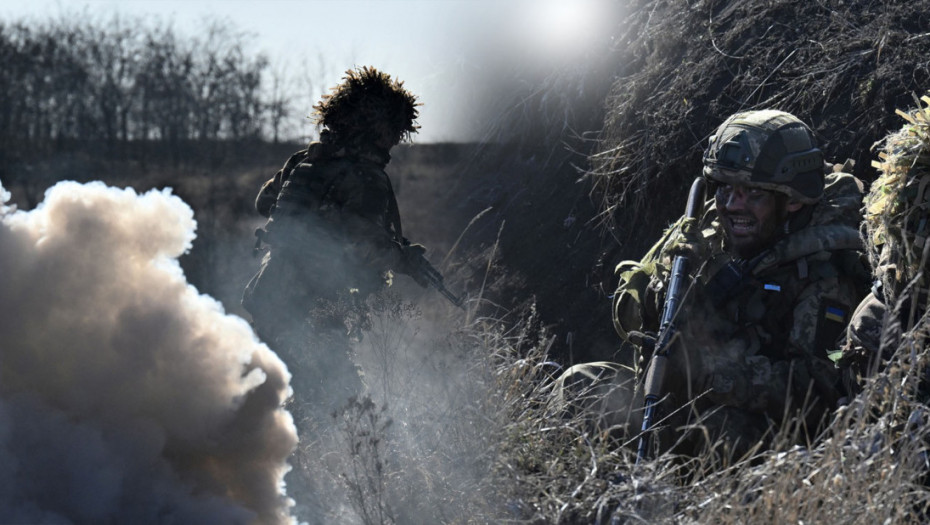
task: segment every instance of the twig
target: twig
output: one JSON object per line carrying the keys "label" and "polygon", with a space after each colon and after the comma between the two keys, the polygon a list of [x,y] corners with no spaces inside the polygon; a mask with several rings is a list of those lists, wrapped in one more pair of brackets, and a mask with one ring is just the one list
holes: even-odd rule
{"label": "twig", "polygon": [[758,90],[765,86],[769,79],[797,52],[797,49],[793,49],[788,56],[783,59],[755,89],[744,100],[741,104],[740,108],[745,107],[748,100],[752,98]]}
{"label": "twig", "polygon": [[475,217],[473,217],[460,234],[453,245],[442,260],[440,264],[441,269],[445,268],[446,263],[448,259],[455,250],[459,244],[465,234],[474,223],[484,215],[494,208],[492,207],[487,207],[487,208],[478,213]]}
{"label": "twig", "polygon": [[[506,221],[501,221],[498,233],[493,247],[491,253],[488,258],[488,263],[486,269],[478,295],[476,304],[480,302],[483,296],[489,273],[490,274],[494,259],[500,242],[500,238]],[[471,311],[466,320],[466,324],[470,324]]]}

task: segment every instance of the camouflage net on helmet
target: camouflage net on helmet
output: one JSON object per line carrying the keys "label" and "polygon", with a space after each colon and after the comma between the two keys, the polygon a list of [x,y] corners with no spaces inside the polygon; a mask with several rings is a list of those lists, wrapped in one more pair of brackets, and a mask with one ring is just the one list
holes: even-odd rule
{"label": "camouflage net on helmet", "polygon": [[365,67],[347,70],[343,82],[332,88],[331,94],[324,95],[319,103],[313,106],[314,112],[311,116],[315,122],[335,133],[339,141],[348,144],[396,144],[408,138],[420,128],[415,123],[418,114],[416,97],[403,87],[403,82],[392,79],[390,75],[371,67]]}
{"label": "camouflage net on helmet", "polygon": [[897,111],[907,122],[900,130],[885,137],[879,160],[872,163],[880,172],[865,200],[864,239],[873,273],[882,283],[886,304],[894,304],[905,288],[912,285],[924,290],[930,282],[930,278],[920,273],[926,268],[930,246],[927,239],[930,234],[930,96],[925,96],[917,102],[917,108],[907,112]]}

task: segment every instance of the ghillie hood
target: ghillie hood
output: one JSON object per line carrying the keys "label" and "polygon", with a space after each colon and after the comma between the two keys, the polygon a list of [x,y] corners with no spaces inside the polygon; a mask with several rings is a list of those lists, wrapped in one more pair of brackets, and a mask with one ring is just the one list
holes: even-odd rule
{"label": "ghillie hood", "polygon": [[[873,273],[881,281],[885,304],[894,304],[904,289],[912,284],[926,290],[930,279],[921,273],[926,269],[930,243],[926,242],[930,229],[930,142],[930,96],[917,100],[917,108],[907,112],[897,111],[907,122],[901,129],[885,137],[878,161],[872,163],[881,173],[873,183],[865,202],[862,232]],[[922,108],[921,99],[926,106]]]}
{"label": "ghillie hood", "polygon": [[366,149],[375,146],[388,149],[419,130],[415,120],[418,116],[416,97],[403,87],[403,82],[392,79],[390,75],[366,66],[361,68],[347,70],[342,82],[336,86],[315,105],[312,118],[333,134],[336,141],[343,145]]}

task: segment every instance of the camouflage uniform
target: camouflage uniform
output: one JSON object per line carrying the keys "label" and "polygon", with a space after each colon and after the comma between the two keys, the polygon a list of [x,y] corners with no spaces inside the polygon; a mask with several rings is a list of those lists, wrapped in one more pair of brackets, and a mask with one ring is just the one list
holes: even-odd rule
{"label": "camouflage uniform", "polygon": [[[662,403],[667,412],[691,403],[667,422],[662,448],[672,442],[674,430],[698,421],[710,430],[711,442],[720,437],[737,453],[764,437],[804,407],[808,431],[813,432],[841,394],[837,373],[827,355],[846,326],[852,306],[858,302],[865,274],[859,257],[858,212],[863,188],[852,175],[837,173],[828,176],[824,198],[815,208],[808,225],[779,239],[772,247],[750,261],[737,260],[724,250],[723,234],[713,212],[706,214],[696,241],[693,233],[682,232],[683,220],[676,224],[642,262],[618,265],[620,281],[614,300],[614,323],[619,334],[629,342],[631,332],[657,332],[671,260],[678,240],[689,240],[689,248],[703,255],[692,276],[695,284],[688,292],[677,327],[679,332],[664,383],[670,398]],[[706,444],[697,430],[679,444],[676,451],[695,455]]]}
{"label": "camouflage uniform", "polygon": [[[861,390],[860,385],[864,377],[868,377],[878,371],[880,365],[891,358],[891,354],[896,344],[886,345],[885,352],[881,351],[881,342],[886,311],[886,307],[883,301],[878,298],[874,290],[858,305],[853,314],[847,329],[846,340],[836,360],[838,368],[840,367],[845,390],[848,395],[855,395]],[[882,359],[875,358],[882,354]]]}
{"label": "camouflage uniform", "polygon": [[[776,109],[735,113],[718,128],[705,151],[703,178],[717,190],[712,207],[700,217],[682,217],[640,261],[621,262],[615,270],[620,280],[613,301],[614,327],[627,346],[635,348],[633,375],[643,379],[642,372],[653,351],[675,257],[686,253],[690,270],[674,323],[675,336],[663,350],[668,356],[658,413],[651,422],[658,438],[651,441],[661,450],[696,455],[710,447],[722,459],[741,455],[760,442],[763,446],[790,421],[801,424],[796,435],[801,441],[814,436],[827,411],[842,395],[838,374],[827,354],[845,329],[852,308],[867,291],[868,277],[861,256],[858,230],[863,189],[860,181],[838,168],[825,178],[826,165],[811,130],[794,116]],[[624,397],[621,373],[594,373],[589,365],[577,365],[558,378],[564,392],[585,388],[573,405],[595,410],[598,418],[616,428],[623,422],[610,400],[591,403],[589,393],[603,397]]]}
{"label": "camouflage uniform", "polygon": [[263,186],[256,200],[257,211],[270,218],[262,235],[271,248],[264,258],[261,269],[247,286],[243,303],[252,315],[261,331],[270,334],[280,333],[283,326],[292,326],[316,308],[339,308],[340,302],[363,300],[389,283],[391,269],[402,269],[400,225],[396,201],[388,175],[383,171],[389,156],[337,149],[323,142],[316,142],[287,162],[296,165],[290,170],[288,164]]}

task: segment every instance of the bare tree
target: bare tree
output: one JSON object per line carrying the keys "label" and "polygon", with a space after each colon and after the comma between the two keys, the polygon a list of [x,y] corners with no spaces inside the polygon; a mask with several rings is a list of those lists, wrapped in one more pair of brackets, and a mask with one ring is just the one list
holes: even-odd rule
{"label": "bare tree", "polygon": [[[106,154],[124,157],[139,144],[143,162],[153,146],[169,154],[176,165],[182,158],[197,162],[202,157],[212,161],[230,147],[222,144],[269,138],[276,143],[294,126],[289,120],[296,95],[294,76],[282,68],[268,74],[269,60],[263,54],[251,52],[251,36],[224,21],[204,20],[205,31],[190,39],[176,31],[170,22],[119,17],[93,18],[84,11],[38,22],[0,23],[0,87],[7,96],[0,101],[0,168],[8,165],[14,152],[27,151],[36,156],[54,149],[103,147]],[[218,155],[202,155],[214,150]]]}
{"label": "bare tree", "polygon": [[268,121],[271,132],[272,143],[276,144],[280,142],[281,136],[284,131],[286,125],[286,121],[291,115],[292,109],[292,105],[288,90],[288,77],[286,68],[280,65],[276,65],[271,68],[269,76],[271,82],[267,106],[268,116]]}

